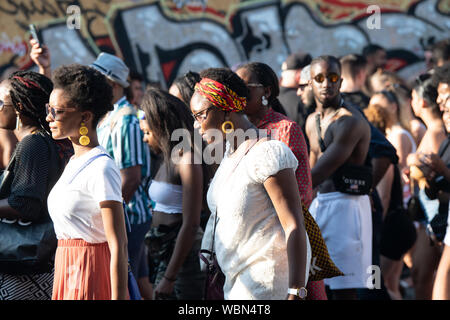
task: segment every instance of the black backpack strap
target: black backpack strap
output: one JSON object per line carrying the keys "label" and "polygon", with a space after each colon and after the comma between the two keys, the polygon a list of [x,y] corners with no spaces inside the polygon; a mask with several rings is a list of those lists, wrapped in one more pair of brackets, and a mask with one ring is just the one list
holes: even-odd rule
{"label": "black backpack strap", "polygon": [[319,145],[322,153],[326,150],[326,147],[323,138],[322,140],[321,131],[320,114],[321,113],[317,113],[315,117],[316,123],[316,127],[318,138]]}

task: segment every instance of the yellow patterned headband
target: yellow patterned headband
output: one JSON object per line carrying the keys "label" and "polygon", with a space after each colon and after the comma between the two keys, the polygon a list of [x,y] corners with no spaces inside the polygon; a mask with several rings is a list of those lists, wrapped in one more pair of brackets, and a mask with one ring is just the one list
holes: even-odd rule
{"label": "yellow patterned headband", "polygon": [[240,97],[232,90],[226,86],[218,82],[208,78],[203,78],[200,82],[195,85],[195,91],[210,101],[215,106],[226,111],[232,112],[236,112],[243,111],[246,105],[247,101],[246,97]]}

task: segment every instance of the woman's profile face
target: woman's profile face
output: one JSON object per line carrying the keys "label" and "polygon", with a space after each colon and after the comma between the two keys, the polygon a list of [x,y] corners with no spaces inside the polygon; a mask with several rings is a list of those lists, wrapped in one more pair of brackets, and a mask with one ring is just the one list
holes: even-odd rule
{"label": "woman's profile face", "polygon": [[[264,85],[260,84],[252,72],[244,68],[236,70],[236,73],[244,82],[247,86],[249,91],[249,97],[245,109],[245,113],[248,115],[252,115],[256,113],[261,109],[262,105],[262,98],[265,94]],[[266,97],[267,101],[268,99],[267,95]]]}
{"label": "woman's profile face", "polygon": [[209,101],[196,91],[191,98],[190,104],[190,108],[195,120],[194,124],[194,128],[198,129],[200,134],[205,141],[209,144],[214,142],[213,135],[217,130],[221,130],[221,127],[224,121],[226,121],[224,112],[222,112]]}
{"label": "woman's profile face", "polygon": [[412,90],[411,97],[411,104],[414,114],[418,117],[420,116],[420,112],[422,108],[423,99],[420,98],[416,91],[417,90]]}
{"label": "woman's profile face", "polygon": [[10,96],[10,92],[11,88],[8,80],[5,80],[0,83],[0,123],[0,128],[10,130],[14,130],[16,121],[16,113]]}
{"label": "woman's profile face", "polygon": [[140,120],[140,127],[143,132],[144,136],[143,137],[143,141],[148,144],[151,149],[158,155],[161,151],[157,139],[151,129],[148,123],[148,120],[144,119],[145,120]]}
{"label": "woman's profile face", "polygon": [[82,120],[81,113],[75,106],[71,106],[68,101],[63,90],[58,88],[53,90],[50,95],[49,102],[47,106],[47,115],[46,119],[49,125],[53,139],[75,138],[80,136],[79,131]]}

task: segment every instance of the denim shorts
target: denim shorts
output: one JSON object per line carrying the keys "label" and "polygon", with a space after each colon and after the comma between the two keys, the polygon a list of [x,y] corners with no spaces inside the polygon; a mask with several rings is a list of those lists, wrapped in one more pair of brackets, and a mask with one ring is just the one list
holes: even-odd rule
{"label": "denim shorts", "polygon": [[147,252],[144,242],[145,235],[148,231],[150,229],[151,221],[149,221],[142,224],[131,224],[131,232],[127,232],[128,240],[128,253],[132,272],[136,279],[148,277],[149,273],[148,265]]}

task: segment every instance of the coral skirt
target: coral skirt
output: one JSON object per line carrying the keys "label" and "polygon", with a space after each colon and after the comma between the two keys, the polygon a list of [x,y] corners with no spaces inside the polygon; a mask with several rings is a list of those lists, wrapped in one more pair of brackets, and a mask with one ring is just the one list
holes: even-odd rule
{"label": "coral skirt", "polygon": [[99,243],[89,243],[80,239],[71,239],[67,240],[58,240],[58,245],[55,258],[55,267],[52,300],[111,300],[110,264],[111,257],[107,242]]}

